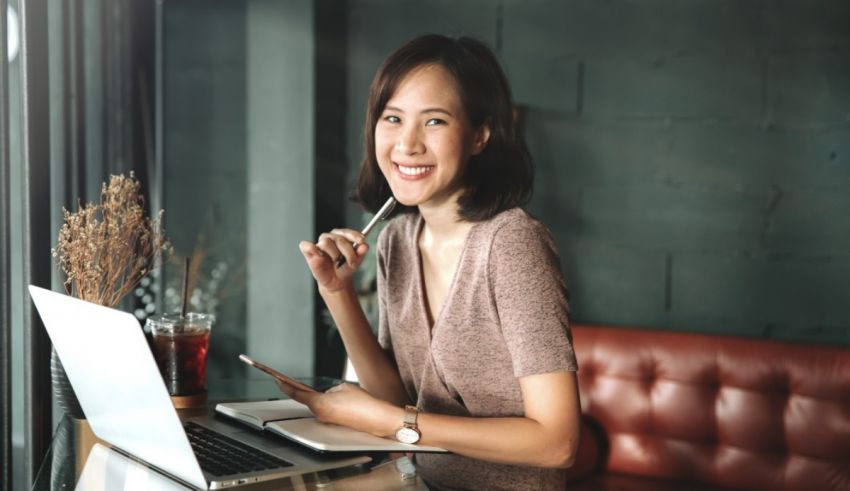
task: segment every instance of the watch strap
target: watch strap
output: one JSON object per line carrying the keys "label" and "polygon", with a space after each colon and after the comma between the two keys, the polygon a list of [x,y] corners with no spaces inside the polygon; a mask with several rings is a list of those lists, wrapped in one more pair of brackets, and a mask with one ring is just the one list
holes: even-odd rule
{"label": "watch strap", "polygon": [[405,411],[404,420],[403,422],[405,426],[416,428],[417,426],[417,421],[418,411],[416,407],[411,405],[405,405]]}

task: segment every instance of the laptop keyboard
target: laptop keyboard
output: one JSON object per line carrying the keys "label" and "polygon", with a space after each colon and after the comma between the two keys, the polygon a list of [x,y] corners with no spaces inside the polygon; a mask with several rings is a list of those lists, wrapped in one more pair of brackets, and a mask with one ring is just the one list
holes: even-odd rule
{"label": "laptop keyboard", "polygon": [[196,456],[202,469],[215,476],[221,476],[254,472],[264,470],[289,467],[293,464],[192,422],[185,422],[184,428]]}

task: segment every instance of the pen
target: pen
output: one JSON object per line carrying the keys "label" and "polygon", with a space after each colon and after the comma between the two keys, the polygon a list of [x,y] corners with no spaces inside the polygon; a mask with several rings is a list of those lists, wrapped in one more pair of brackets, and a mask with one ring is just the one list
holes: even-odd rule
{"label": "pen", "polygon": [[[395,206],[396,200],[391,196],[361,231],[364,237],[368,235],[374,227],[379,221],[384,219],[391,213]],[[341,254],[337,260],[336,267],[339,268],[343,266],[346,262],[345,256]]]}

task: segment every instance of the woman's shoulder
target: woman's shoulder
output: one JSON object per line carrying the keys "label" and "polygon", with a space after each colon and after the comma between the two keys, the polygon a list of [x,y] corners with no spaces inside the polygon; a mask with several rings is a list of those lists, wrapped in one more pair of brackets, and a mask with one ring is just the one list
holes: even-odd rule
{"label": "woman's shoulder", "polygon": [[547,238],[551,235],[548,229],[542,222],[526,211],[518,207],[514,207],[501,212],[482,223],[481,228],[485,235],[491,236],[515,235],[527,236],[529,235]]}
{"label": "woman's shoulder", "polygon": [[518,253],[523,255],[527,260],[532,257],[546,258],[559,256],[554,238],[550,230],[538,219],[521,208],[511,208],[500,213],[485,222],[479,231],[478,240],[480,250],[490,263],[495,264],[505,261],[513,261]]}

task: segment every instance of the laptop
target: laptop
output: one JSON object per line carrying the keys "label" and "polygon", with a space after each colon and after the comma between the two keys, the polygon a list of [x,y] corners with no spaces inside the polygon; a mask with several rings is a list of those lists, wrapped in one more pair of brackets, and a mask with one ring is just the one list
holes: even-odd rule
{"label": "laptop", "polygon": [[282,439],[273,439],[244,428],[206,416],[181,420],[173,405],[139,323],[131,314],[91,303],[35,286],[29,286],[29,291],[94,434],[127,456],[139,460],[174,479],[195,489],[219,489],[369,462],[369,456],[342,456],[316,453]]}

